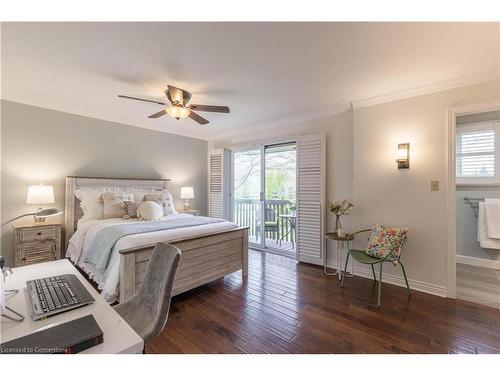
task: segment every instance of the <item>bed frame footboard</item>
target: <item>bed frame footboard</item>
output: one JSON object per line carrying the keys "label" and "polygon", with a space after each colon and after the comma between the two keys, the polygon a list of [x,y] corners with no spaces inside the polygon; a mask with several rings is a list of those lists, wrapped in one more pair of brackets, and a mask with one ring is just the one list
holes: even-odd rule
{"label": "bed frame footboard", "polygon": [[[248,276],[248,228],[244,227],[207,235],[182,239],[170,242],[181,250],[182,254],[175,280],[173,294],[174,296],[207,283],[239,270],[242,270],[242,276]],[[132,297],[138,289],[143,280],[146,268],[153,251],[154,245],[143,247],[120,250],[120,293],[119,300],[122,302]]]}

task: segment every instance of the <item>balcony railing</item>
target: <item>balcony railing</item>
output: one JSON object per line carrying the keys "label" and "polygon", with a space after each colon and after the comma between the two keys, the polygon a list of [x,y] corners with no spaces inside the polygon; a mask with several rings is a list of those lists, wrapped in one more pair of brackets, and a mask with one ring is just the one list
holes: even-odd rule
{"label": "balcony railing", "polygon": [[[291,226],[290,220],[278,218],[283,215],[290,215],[292,202],[287,200],[266,200],[265,208],[271,211],[266,211],[266,222],[275,222],[279,227],[279,239],[278,237],[278,233],[274,231],[270,231],[266,233],[266,238],[277,240],[281,239],[288,242],[295,241],[294,235],[294,230]],[[249,236],[258,237],[261,235],[257,231],[259,227],[260,217],[259,211],[260,209],[260,201],[257,199],[235,199],[234,221],[240,225],[249,227]]]}

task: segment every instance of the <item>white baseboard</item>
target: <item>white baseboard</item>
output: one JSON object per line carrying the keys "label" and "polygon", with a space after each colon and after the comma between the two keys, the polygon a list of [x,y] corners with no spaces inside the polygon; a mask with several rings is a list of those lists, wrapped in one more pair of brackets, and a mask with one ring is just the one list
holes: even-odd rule
{"label": "white baseboard", "polygon": [[466,256],[460,255],[456,255],[456,261],[457,263],[469,265],[481,267],[493,269],[500,270],[500,260],[493,260],[481,258]]}
{"label": "white baseboard", "polygon": [[[447,288],[443,286],[429,283],[408,278],[410,289],[419,291],[435,295],[442,297],[447,297]],[[403,278],[401,267],[398,266],[401,276],[397,276],[385,273],[383,275],[383,282],[399,286],[406,288],[404,277]],[[354,271],[355,275],[370,279],[373,279],[371,268],[364,268],[355,266]],[[335,261],[328,261],[327,263],[328,267],[337,269]],[[349,272],[353,269],[350,263],[347,269]],[[376,274],[378,279],[378,266],[376,266]],[[385,266],[391,266],[390,264],[386,263]]]}

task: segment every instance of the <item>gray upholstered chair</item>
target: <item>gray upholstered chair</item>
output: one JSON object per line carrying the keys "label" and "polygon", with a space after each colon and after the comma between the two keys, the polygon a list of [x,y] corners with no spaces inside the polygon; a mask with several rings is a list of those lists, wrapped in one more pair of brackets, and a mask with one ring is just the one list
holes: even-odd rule
{"label": "gray upholstered chair", "polygon": [[158,243],[155,247],[151,258],[146,269],[144,280],[136,294],[128,300],[114,307],[115,311],[142,337],[145,343],[148,343],[162,331],[167,321],[174,281],[181,254],[180,250],[172,245],[164,243]]}

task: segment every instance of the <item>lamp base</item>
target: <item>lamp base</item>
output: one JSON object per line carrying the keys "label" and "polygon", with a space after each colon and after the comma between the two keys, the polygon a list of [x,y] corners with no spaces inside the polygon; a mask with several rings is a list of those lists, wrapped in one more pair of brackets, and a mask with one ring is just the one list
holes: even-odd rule
{"label": "lamp base", "polygon": [[[6,318],[12,321],[18,322],[22,322],[25,318],[24,315],[21,314],[5,305],[2,307],[4,308],[0,307],[1,316]],[[11,290],[5,290],[5,294],[8,295],[12,294],[13,295],[17,294],[19,290],[17,289],[13,289]],[[9,315],[7,314],[7,311],[14,315],[15,316]]]}
{"label": "lamp base", "polygon": [[[34,223],[37,224],[41,224],[45,223],[45,217],[38,217],[35,213],[34,218]],[[40,206],[37,211],[38,212],[42,211],[43,210],[43,206]]]}
{"label": "lamp base", "polygon": [[41,224],[45,223],[45,217],[37,217],[35,214],[34,219],[34,223],[37,224]]}
{"label": "lamp base", "polygon": [[188,200],[185,200],[184,206],[184,210],[185,212],[190,210],[190,205]]}

